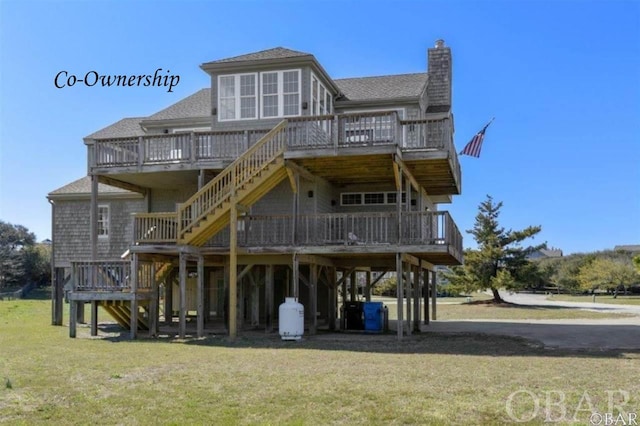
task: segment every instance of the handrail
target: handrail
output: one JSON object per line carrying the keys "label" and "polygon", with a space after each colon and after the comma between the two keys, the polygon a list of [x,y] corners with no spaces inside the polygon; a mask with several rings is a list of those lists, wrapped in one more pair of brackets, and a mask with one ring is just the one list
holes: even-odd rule
{"label": "handrail", "polygon": [[148,242],[146,243],[157,242],[164,243],[169,242],[175,243],[177,236],[177,212],[164,212],[160,213],[134,213],[133,243]]}
{"label": "handrail", "polygon": [[[285,119],[277,125],[214,178],[181,205],[178,210],[178,237],[180,238],[200,221],[210,214],[213,209],[231,197],[233,191],[245,183],[272,161],[284,152],[286,148],[286,134],[287,120]],[[282,138],[278,137],[283,134]]]}

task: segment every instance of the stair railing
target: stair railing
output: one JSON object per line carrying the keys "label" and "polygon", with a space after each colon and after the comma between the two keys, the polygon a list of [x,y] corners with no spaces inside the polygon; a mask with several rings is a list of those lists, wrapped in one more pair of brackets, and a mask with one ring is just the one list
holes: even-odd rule
{"label": "stair railing", "polygon": [[178,236],[181,238],[216,208],[231,197],[232,193],[243,185],[256,175],[285,151],[287,142],[286,134],[287,120],[285,119],[272,129],[255,144],[247,150],[238,158],[185,202],[181,204],[178,210]]}

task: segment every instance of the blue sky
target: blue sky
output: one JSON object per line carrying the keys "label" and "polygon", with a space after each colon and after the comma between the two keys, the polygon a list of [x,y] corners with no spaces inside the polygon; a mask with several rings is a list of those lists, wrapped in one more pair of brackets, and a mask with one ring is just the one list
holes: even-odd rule
{"label": "blue sky", "polygon": [[[478,204],[489,194],[504,202],[502,225],[515,229],[538,223],[544,229],[537,239],[570,253],[612,248],[617,244],[640,244],[640,1],[324,1],[320,2],[78,1],[0,1],[0,219],[25,225],[41,239],[50,237],[50,210],[45,194],[86,174],[86,150],[81,138],[126,116],[147,116],[209,85],[207,75],[198,67],[203,62],[278,46],[313,53],[333,78],[426,71],[426,50],[440,37],[453,49],[455,141],[459,151],[492,116],[497,118],[488,130],[480,159],[461,157],[464,193],[442,208],[450,211],[462,231],[472,227]],[[182,78],[172,94],[159,87],[54,88],[54,76],[63,69],[81,75],[92,70],[105,74],[152,74],[158,67]],[[465,247],[474,243],[466,234]]]}

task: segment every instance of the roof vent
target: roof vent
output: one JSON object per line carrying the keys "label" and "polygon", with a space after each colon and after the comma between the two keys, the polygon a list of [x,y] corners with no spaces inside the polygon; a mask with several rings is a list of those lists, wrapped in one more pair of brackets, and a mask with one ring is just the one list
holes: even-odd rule
{"label": "roof vent", "polygon": [[445,43],[443,39],[437,39],[435,43],[435,47],[436,49],[443,48]]}

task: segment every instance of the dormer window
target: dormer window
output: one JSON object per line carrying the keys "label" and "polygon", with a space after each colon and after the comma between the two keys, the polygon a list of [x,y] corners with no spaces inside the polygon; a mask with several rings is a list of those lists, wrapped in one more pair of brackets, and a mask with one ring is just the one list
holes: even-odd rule
{"label": "dormer window", "polygon": [[331,114],[333,111],[331,92],[319,81],[315,74],[311,73],[311,115],[324,115]]}
{"label": "dormer window", "polygon": [[254,119],[258,118],[257,109],[257,73],[245,74],[227,75],[219,76],[218,83],[218,102],[220,111],[219,120],[222,121]]}
{"label": "dormer window", "polygon": [[275,118],[301,115],[301,69],[292,70],[272,71],[257,73],[250,73],[218,76],[218,89],[219,121],[244,120],[262,118]]}
{"label": "dormer window", "polygon": [[300,79],[300,70],[287,70],[283,71],[264,72],[260,73],[261,83],[261,118],[285,117],[290,116],[298,116],[301,114],[300,89],[301,84]]}

